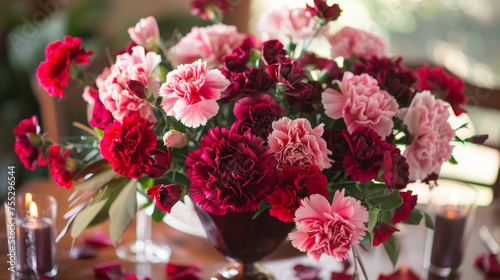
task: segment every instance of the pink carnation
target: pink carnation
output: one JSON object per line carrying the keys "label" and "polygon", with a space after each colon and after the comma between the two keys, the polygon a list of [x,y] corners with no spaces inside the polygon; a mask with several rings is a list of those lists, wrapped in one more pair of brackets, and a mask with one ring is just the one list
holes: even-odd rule
{"label": "pink carnation", "polygon": [[[285,7],[279,10],[269,11],[263,13],[258,20],[257,27],[263,41],[274,39],[277,39],[283,42],[291,41],[296,42],[302,39],[308,39],[313,38],[319,25],[316,19],[310,14],[306,12],[306,9],[300,8],[289,9]],[[326,30],[329,26],[324,26],[323,29]]]}
{"label": "pink carnation", "polygon": [[229,26],[222,24],[217,24],[206,27],[193,27],[191,31],[178,42],[170,60],[173,66],[177,66],[183,64],[191,63],[201,58],[207,62],[207,67],[210,69],[214,68],[218,65],[218,61],[225,56],[230,54],[233,52],[233,48],[240,45],[247,36],[243,34],[238,33],[235,26]]}
{"label": "pink carnation", "polygon": [[363,207],[359,201],[351,197],[345,197],[345,192],[336,190],[331,206],[327,198],[319,194],[314,194],[302,201],[302,205],[295,213],[295,219],[297,231],[290,233],[289,237],[292,241],[292,245],[303,252],[305,251],[309,257],[318,262],[323,253],[335,257],[338,262],[348,258],[348,252],[353,245],[358,244],[368,230],[364,223],[368,222],[368,211]]}
{"label": "pink carnation", "polygon": [[160,94],[163,98],[161,105],[168,116],[173,116],[187,126],[195,128],[201,125],[205,125],[208,119],[216,115],[219,108],[217,101],[220,97],[221,91],[225,89],[230,83],[219,70],[213,69],[207,71],[207,62],[202,62],[199,60],[191,64],[186,64],[180,65],[177,69],[172,71],[167,74],[167,79],[160,89]]}
{"label": "pink carnation", "polygon": [[380,89],[376,80],[367,74],[354,75],[350,72],[345,72],[342,81],[336,81],[340,89],[340,92],[331,88],[326,89],[322,95],[322,102],[324,106],[326,115],[334,119],[344,118],[344,120],[350,133],[360,126],[373,128],[381,137],[387,136],[392,132],[393,124],[392,119],[398,111],[398,104],[395,98],[385,91]]}
{"label": "pink carnation", "polygon": [[331,167],[330,159],[327,156],[332,153],[327,148],[325,140],[321,138],[323,131],[323,124],[319,125],[313,129],[309,121],[303,118],[292,120],[283,116],[280,120],[273,122],[273,131],[268,138],[268,143],[278,162],[279,166],[286,165],[292,165],[305,167],[313,165],[317,166],[320,170]]}
{"label": "pink carnation", "polygon": [[159,43],[159,36],[160,38],[158,24],[153,16],[148,16],[150,17],[140,19],[140,20],[135,26],[128,29],[128,33],[133,42],[146,48],[150,49]]}
{"label": "pink carnation", "polygon": [[422,180],[433,174],[439,174],[442,163],[451,159],[451,154],[454,147],[449,143],[455,136],[455,132],[447,121],[449,117],[448,106],[441,100],[436,100],[434,96],[428,91],[424,91],[416,94],[409,108],[405,109],[402,113],[401,117],[413,139],[412,143],[407,147],[403,154],[406,159],[409,166],[410,180]]}
{"label": "pink carnation", "polygon": [[354,56],[360,58],[369,59],[374,56],[380,58],[388,58],[392,56],[387,51],[383,39],[371,33],[358,29],[350,27],[345,27],[335,34],[327,37],[331,47],[332,58],[341,57],[350,58],[348,57]]}
{"label": "pink carnation", "polygon": [[123,117],[131,114],[138,113],[143,118],[153,123],[157,121],[153,111],[153,108],[149,102],[139,99],[127,89],[127,81],[132,80],[140,81],[148,87],[156,98],[158,95],[159,85],[159,77],[153,75],[153,71],[161,61],[161,56],[153,52],[146,52],[143,46],[137,46],[132,48],[132,54],[125,53],[117,56],[116,63],[108,70],[105,69],[103,73],[96,81],[99,91],[99,96],[106,109],[110,111],[115,119],[122,121]]}

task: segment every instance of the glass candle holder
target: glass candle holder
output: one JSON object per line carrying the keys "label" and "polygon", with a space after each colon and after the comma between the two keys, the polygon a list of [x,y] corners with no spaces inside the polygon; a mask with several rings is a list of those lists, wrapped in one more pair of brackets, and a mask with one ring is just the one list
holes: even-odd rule
{"label": "glass candle holder", "polygon": [[57,205],[56,201],[53,197],[44,195],[34,195],[27,193],[26,195],[17,197],[15,205],[11,203],[5,202],[5,210],[8,225],[7,230],[13,232],[15,224],[15,233],[8,232],[9,237],[13,236],[14,240],[15,246],[11,246],[11,241],[9,238],[9,250],[16,248],[14,252],[8,253],[15,256],[15,275],[20,278],[25,279],[38,279],[42,276],[52,277],[57,274],[55,237],[56,237],[56,227],[55,223],[56,219]]}
{"label": "glass candle holder", "polygon": [[432,279],[432,276],[446,277],[455,276],[460,274],[460,268],[467,242],[473,223],[475,213],[477,196],[477,190],[470,185],[460,182],[445,180],[439,180],[437,185],[431,190],[429,203],[427,206],[427,211],[433,219],[434,225],[434,230],[428,230],[426,236],[426,243],[424,257],[424,269],[428,279]]}

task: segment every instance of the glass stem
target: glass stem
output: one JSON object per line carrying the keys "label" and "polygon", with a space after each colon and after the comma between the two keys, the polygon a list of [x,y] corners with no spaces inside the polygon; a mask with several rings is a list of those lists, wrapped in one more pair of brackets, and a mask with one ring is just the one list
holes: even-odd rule
{"label": "glass stem", "polygon": [[149,257],[145,254],[151,254],[150,250],[145,249],[151,245],[151,219],[144,209],[140,209],[137,213],[136,228],[136,239],[137,239],[136,243],[137,255],[143,258]]}

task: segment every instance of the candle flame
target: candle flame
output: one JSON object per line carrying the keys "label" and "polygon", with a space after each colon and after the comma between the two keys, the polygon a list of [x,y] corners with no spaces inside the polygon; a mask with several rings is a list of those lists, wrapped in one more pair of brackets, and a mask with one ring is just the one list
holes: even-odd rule
{"label": "candle flame", "polygon": [[31,202],[29,208],[29,215],[32,217],[37,218],[38,216],[38,212],[37,207],[35,202]]}
{"label": "candle flame", "polygon": [[458,188],[454,188],[456,189],[453,189],[451,194],[450,197],[449,201],[449,205],[456,206],[459,204],[461,194],[459,189]]}
{"label": "candle flame", "polygon": [[25,205],[26,209],[29,209],[29,207],[32,201],[32,194],[28,192],[28,193],[25,194]]}

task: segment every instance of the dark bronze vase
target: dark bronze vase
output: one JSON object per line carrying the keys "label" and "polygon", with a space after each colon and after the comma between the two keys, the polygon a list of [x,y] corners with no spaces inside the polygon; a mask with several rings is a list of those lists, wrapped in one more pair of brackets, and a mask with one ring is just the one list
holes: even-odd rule
{"label": "dark bronze vase", "polygon": [[237,280],[258,280],[275,279],[270,273],[264,270],[256,263],[269,255],[277,249],[283,242],[293,227],[295,223],[285,223],[270,215],[269,211],[265,211],[253,220],[254,212],[242,213],[228,213],[224,215],[212,215],[204,211],[197,205],[196,209],[207,235],[208,239],[220,253],[224,255],[231,263],[209,279],[214,280],[230,279]]}

